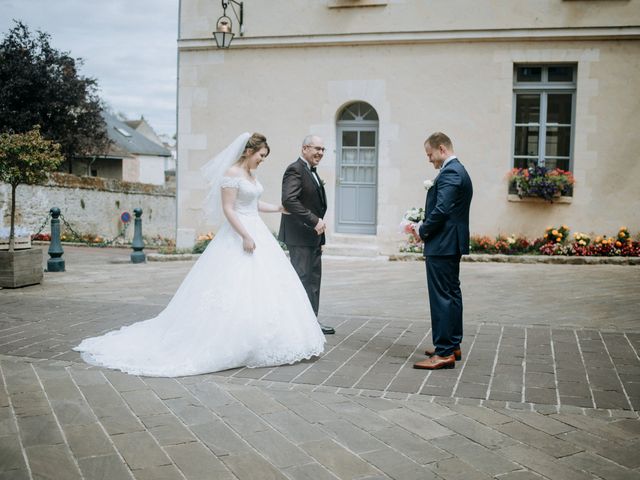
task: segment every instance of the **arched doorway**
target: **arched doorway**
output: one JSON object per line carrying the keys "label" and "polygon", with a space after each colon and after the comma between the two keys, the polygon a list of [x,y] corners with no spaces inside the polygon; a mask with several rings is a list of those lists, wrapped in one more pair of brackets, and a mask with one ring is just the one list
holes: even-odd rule
{"label": "arched doorway", "polygon": [[345,106],[338,116],[337,127],[337,148],[336,233],[376,234],[377,218],[378,134],[378,114],[372,106],[364,102],[355,102]]}

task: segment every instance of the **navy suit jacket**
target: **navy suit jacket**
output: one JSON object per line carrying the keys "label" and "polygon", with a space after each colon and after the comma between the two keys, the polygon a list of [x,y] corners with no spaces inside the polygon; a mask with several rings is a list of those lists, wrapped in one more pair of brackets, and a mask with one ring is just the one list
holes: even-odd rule
{"label": "navy suit jacket", "polygon": [[469,253],[469,219],[470,205],[473,193],[472,182],[466,170],[456,157],[442,168],[432,187],[428,190],[425,205],[425,219],[419,229],[419,234],[424,243],[424,257],[433,256],[463,255]]}

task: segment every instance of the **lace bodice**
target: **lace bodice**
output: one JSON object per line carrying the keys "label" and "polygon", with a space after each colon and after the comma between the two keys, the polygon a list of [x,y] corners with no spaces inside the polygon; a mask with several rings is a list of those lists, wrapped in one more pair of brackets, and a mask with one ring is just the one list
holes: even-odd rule
{"label": "lace bodice", "polygon": [[246,215],[258,213],[258,201],[264,189],[260,182],[256,179],[255,184],[246,178],[240,177],[234,177],[224,176],[221,184],[221,188],[234,188],[238,190],[234,208],[237,213]]}

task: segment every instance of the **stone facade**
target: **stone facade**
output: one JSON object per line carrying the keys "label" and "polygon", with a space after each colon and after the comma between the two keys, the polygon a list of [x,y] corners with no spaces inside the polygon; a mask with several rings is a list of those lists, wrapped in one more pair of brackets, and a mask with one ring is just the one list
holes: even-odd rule
{"label": "stone facade", "polygon": [[[548,225],[568,224],[571,230],[612,235],[623,224],[636,233],[640,228],[640,214],[636,204],[640,137],[630,134],[640,120],[640,0],[626,2],[537,0],[510,2],[495,0],[481,3],[461,0],[445,2],[387,1],[277,0],[245,3],[244,37],[236,36],[229,51],[217,49],[211,33],[221,12],[219,4],[204,0],[181,0],[179,54],[177,210],[178,244],[188,245],[196,234],[209,230],[200,209],[207,190],[198,169],[242,131],[260,131],[268,137],[272,152],[257,174],[265,187],[264,201],[278,202],[282,171],[299,155],[301,138],[312,132],[324,137],[327,151],[318,171],[326,183],[329,205],[327,217],[330,235],[336,232],[340,176],[337,167],[339,141],[337,119],[345,106],[362,100],[374,108],[378,117],[375,241],[382,252],[393,252],[401,237],[398,226],[405,209],[424,203],[423,181],[437,174],[424,157],[423,142],[430,132],[441,130],[452,136],[456,152],[471,174],[475,190],[471,214],[471,233],[492,235],[518,233],[532,237],[541,235]],[[514,65],[570,64],[576,68],[571,167],[577,182],[571,200],[552,204],[514,200],[508,193],[506,174],[512,166],[514,134]],[[264,216],[271,229],[277,230],[278,216]]]}
{"label": "stone facade", "polygon": [[[43,223],[50,209],[55,206],[61,209],[62,214],[77,232],[96,234],[108,239],[116,237],[124,228],[119,216],[126,210],[133,216],[133,208],[143,208],[143,236],[158,236],[175,239],[175,192],[170,189],[153,185],[125,182],[117,180],[92,177],[78,177],[73,175],[54,173],[46,184],[37,186],[19,185],[16,192],[16,224],[35,232]],[[0,217],[4,226],[8,226],[10,222],[10,186],[0,183]],[[132,239],[133,229],[131,225],[127,233],[128,240]],[[50,228],[48,224],[42,232],[49,232]]]}

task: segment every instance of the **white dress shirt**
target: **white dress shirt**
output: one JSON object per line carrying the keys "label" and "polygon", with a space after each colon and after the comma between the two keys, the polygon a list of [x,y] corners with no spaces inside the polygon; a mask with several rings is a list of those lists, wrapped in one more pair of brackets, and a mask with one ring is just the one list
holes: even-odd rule
{"label": "white dress shirt", "polygon": [[302,157],[300,157],[301,159],[305,164],[309,170],[318,186],[320,186],[320,181],[318,176],[316,172],[312,171],[311,172],[311,167],[308,161]]}
{"label": "white dress shirt", "polygon": [[440,169],[441,170],[452,160],[458,157],[454,156],[456,155],[452,155],[445,159],[445,160],[442,165]]}

